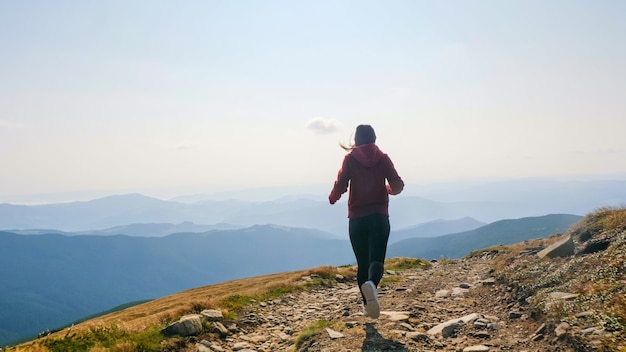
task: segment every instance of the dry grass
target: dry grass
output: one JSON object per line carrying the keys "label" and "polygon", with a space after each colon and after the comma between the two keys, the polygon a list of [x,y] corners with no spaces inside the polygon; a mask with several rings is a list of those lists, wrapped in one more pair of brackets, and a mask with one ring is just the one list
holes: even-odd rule
{"label": "dry grass", "polygon": [[[305,270],[273,274],[230,281],[192,289],[168,296],[89,320],[66,329],[52,333],[43,338],[16,346],[12,351],[23,352],[46,352],[50,350],[41,344],[44,339],[48,341],[75,338],[79,339],[83,336],[98,334],[102,335],[112,330],[127,334],[139,334],[152,327],[159,329],[169,323],[179,319],[183,315],[201,311],[205,309],[221,309],[227,317],[236,318],[236,310],[243,307],[246,303],[272,299],[295,290],[305,289],[307,286],[328,284],[334,280],[336,273],[345,276],[353,276],[356,271],[353,267],[346,267],[338,268],[326,266]],[[131,352],[136,351],[135,343],[130,341],[120,341],[110,350],[123,352],[127,351]],[[92,347],[91,351],[104,351],[109,349],[101,347]],[[302,281],[303,276],[311,278],[307,281]]]}

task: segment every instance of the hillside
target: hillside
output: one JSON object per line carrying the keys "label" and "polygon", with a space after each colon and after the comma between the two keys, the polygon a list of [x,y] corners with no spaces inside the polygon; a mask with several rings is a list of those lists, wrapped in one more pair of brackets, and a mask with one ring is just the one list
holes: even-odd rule
{"label": "hillside", "polygon": [[213,231],[197,234],[184,233],[154,238],[122,236],[64,236],[56,234],[31,236],[0,232],[0,246],[3,250],[0,260],[0,276],[3,280],[0,290],[0,344],[42,332],[131,301],[153,299],[191,288],[233,279],[308,268],[321,265],[344,265],[354,261],[348,241],[332,239],[330,235],[320,231],[266,225],[237,230]]}
{"label": "hillside", "polygon": [[460,258],[475,250],[499,244],[511,244],[530,239],[546,237],[552,234],[565,232],[569,227],[581,219],[581,216],[566,214],[553,214],[544,216],[515,219],[500,220],[473,230],[430,238],[412,238],[399,241],[388,246],[388,256],[434,259],[442,257],[451,258]]}
{"label": "hillside", "polygon": [[406,239],[420,237],[434,237],[473,230],[481,227],[487,225],[470,217],[464,217],[464,218],[453,220],[447,220],[439,219],[397,230],[393,229],[389,240],[391,244]]}
{"label": "hillside", "polygon": [[[461,259],[432,262],[398,258],[386,261],[387,272],[380,289],[382,313],[378,321],[364,317],[358,303],[358,292],[354,283],[354,267],[327,267],[242,279],[185,291],[80,324],[9,350],[22,351],[287,351],[421,351],[425,350],[466,351],[526,350],[533,351],[626,351],[626,209],[602,209],[587,216],[569,229],[564,236],[529,240],[521,243],[478,250]],[[189,328],[201,317],[189,313],[205,313],[205,320],[191,336],[167,336],[164,328],[184,316]]]}

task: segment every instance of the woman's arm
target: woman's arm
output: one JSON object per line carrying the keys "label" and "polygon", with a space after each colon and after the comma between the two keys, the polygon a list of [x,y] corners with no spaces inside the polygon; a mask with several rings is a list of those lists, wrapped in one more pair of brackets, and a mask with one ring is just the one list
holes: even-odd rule
{"label": "woman's arm", "polygon": [[341,169],[338,172],[337,178],[329,196],[329,200],[330,204],[335,204],[341,197],[341,195],[347,191],[348,186],[350,178],[349,169],[349,159],[350,155],[349,154],[344,157]]}
{"label": "woman's arm", "polygon": [[396,195],[400,193],[404,188],[404,182],[398,174],[393,163],[389,157],[387,157],[388,163],[387,173],[386,178],[388,183],[387,188],[387,193],[391,195]]}

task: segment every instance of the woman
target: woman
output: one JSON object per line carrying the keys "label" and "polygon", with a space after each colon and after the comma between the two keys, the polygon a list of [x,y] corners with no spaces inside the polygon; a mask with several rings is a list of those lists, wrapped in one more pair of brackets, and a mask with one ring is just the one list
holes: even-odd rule
{"label": "woman", "polygon": [[380,308],[377,293],[377,287],[383,275],[386,250],[390,229],[388,208],[389,200],[388,194],[394,195],[398,194],[404,189],[404,183],[398,174],[389,156],[381,151],[375,143],[376,137],[374,130],[370,125],[360,125],[356,128],[354,145],[346,147],[342,145],[345,150],[350,151],[344,158],[342,165],[329,197],[330,204],[335,204],[350,186],[348,203],[349,235],[358,266],[357,281],[360,288],[363,300],[363,309],[365,316],[376,318],[380,315]]}

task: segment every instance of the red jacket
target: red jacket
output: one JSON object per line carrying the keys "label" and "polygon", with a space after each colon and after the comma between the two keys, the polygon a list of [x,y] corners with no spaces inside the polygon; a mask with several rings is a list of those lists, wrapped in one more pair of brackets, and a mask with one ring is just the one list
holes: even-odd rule
{"label": "red jacket", "polygon": [[376,144],[367,144],[356,147],[344,157],[342,166],[329,196],[330,203],[334,204],[347,190],[349,184],[350,188],[348,203],[348,218],[356,218],[378,213],[388,215],[389,194],[394,195],[398,194],[404,189],[404,183],[398,174],[389,156],[381,151]]}

